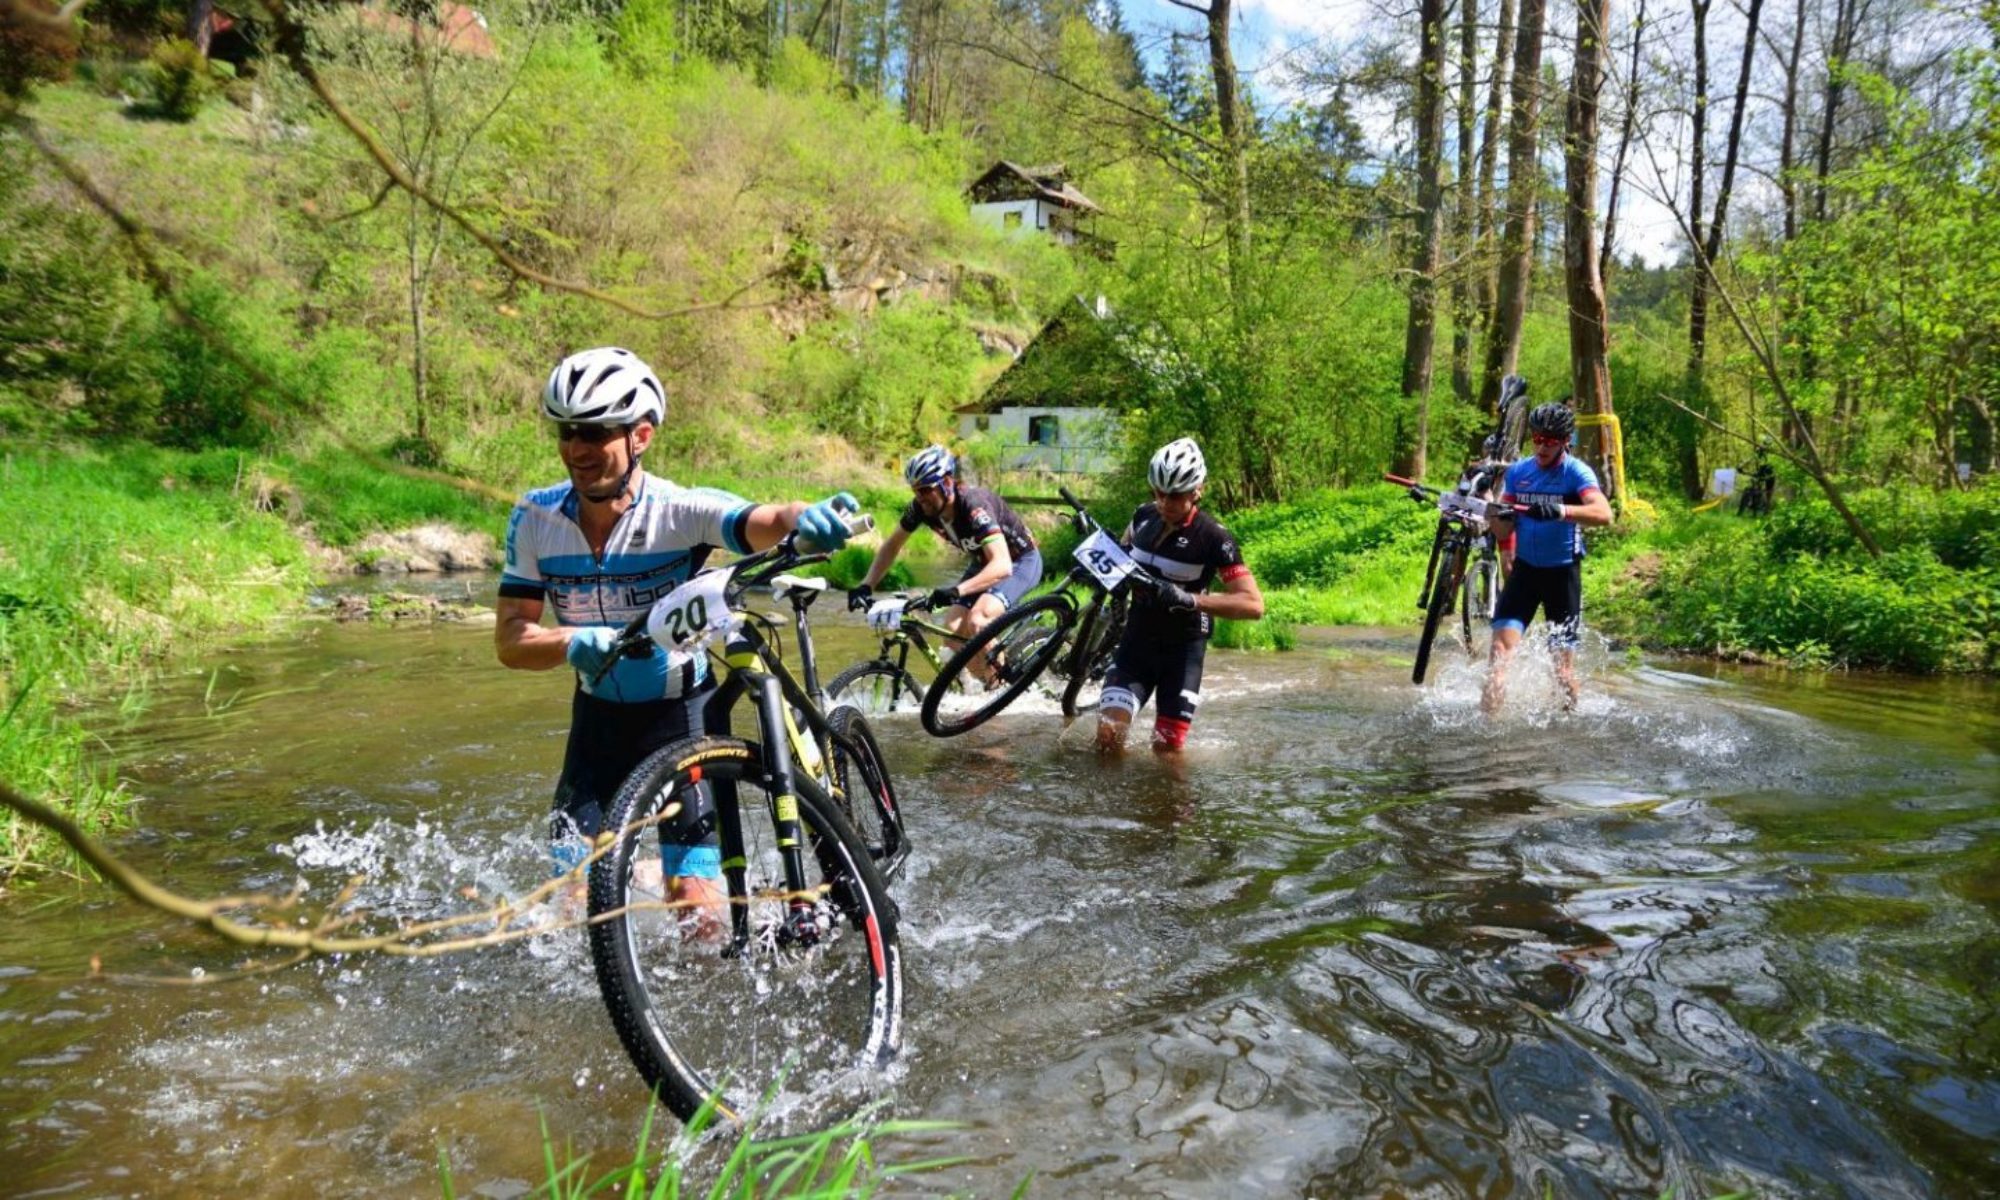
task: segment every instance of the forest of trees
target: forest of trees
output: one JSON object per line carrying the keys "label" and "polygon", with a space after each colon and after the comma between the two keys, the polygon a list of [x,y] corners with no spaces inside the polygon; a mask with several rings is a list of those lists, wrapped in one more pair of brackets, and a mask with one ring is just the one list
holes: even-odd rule
{"label": "forest of trees", "polygon": [[[123,238],[125,267],[186,321],[197,317],[200,280],[228,274],[230,252],[161,213],[130,213],[38,114],[37,83],[117,72],[106,61],[151,47],[145,83],[164,116],[218,89],[345,137],[342,169],[309,185],[343,189],[394,236],[345,249],[397,260],[395,387],[409,390],[407,441],[441,463],[473,397],[450,361],[456,291],[541,292],[562,301],[519,370],[597,321],[703,361],[746,335],[731,301],[810,293],[857,237],[854,213],[765,210],[729,240],[705,243],[698,219],[606,246],[594,196],[615,209],[624,181],[578,163],[577,141],[625,138],[643,159],[647,121],[628,106],[696,71],[733,71],[760,88],[795,86],[810,59],[835,102],[902,122],[905,161],[935,191],[997,159],[1061,163],[1103,208],[1108,260],[1000,269],[1006,303],[968,312],[963,275],[946,289],[949,317],[905,332],[972,348],[981,320],[1031,325],[1068,292],[1108,295],[1122,348],[1144,347],[1129,399],[1148,430],[1202,429],[1233,504],[1460,457],[1509,370],[1530,374],[1539,399],[1572,394],[1583,411],[1618,414],[1636,486],[1699,499],[1710,468],[1768,451],[1844,511],[1842,487],[1898,479],[1951,488],[1992,470],[2000,254],[1989,212],[2000,177],[2000,9],[1913,0],[1578,0],[1423,0],[1410,12],[1383,5],[1366,26],[1242,64],[1239,0],[1170,0],[1172,18],[1137,24],[1111,0],[642,0],[491,8],[492,55],[442,44],[451,6],[393,3],[357,25],[347,5],[83,2],[3,0],[9,157],[45,180],[17,203],[72,189],[66,207],[169,236]],[[815,334],[811,313],[709,383],[815,414],[832,368],[800,347],[853,348],[873,333]],[[925,436],[982,375],[970,349],[963,368],[875,396],[849,437]],[[17,305],[0,352],[0,420],[76,378]],[[909,227],[907,214],[868,232],[903,260],[978,256]],[[684,190],[700,173],[686,161],[640,185]],[[590,76],[581,41],[623,82]],[[926,353],[880,356],[887,374]]]}

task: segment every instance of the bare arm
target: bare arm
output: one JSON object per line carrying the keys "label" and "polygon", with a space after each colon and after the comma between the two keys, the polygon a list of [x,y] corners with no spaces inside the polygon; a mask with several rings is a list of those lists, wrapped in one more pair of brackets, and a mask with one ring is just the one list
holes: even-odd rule
{"label": "bare arm", "polygon": [[566,665],[566,653],[571,634],[569,629],[562,627],[545,627],[540,623],[544,607],[544,601],[501,596],[496,606],[495,649],[501,664],[511,669],[548,670]]}
{"label": "bare arm", "polygon": [[1196,609],[1219,617],[1238,620],[1258,620],[1264,615],[1265,607],[1263,598],[1253,576],[1247,571],[1224,584],[1223,591],[1202,593],[1195,597]]}
{"label": "bare arm", "polygon": [[805,502],[761,504],[752,509],[745,523],[744,537],[749,549],[754,552],[766,549],[774,545],[795,528],[799,517],[809,505]]}
{"label": "bare arm", "polygon": [[886,574],[910,536],[898,523],[883,541],[862,581],[861,586],[871,589],[877,585]]}
{"label": "bare arm", "polygon": [[985,563],[979,571],[957,585],[961,595],[972,595],[991,587],[1003,581],[1011,575],[1013,568],[1013,561],[1003,536],[995,535],[984,545]]}
{"label": "bare arm", "polygon": [[1580,504],[1564,506],[1565,518],[1581,525],[1604,526],[1611,524],[1613,520],[1613,511],[1604,493],[1598,489],[1586,492]]}

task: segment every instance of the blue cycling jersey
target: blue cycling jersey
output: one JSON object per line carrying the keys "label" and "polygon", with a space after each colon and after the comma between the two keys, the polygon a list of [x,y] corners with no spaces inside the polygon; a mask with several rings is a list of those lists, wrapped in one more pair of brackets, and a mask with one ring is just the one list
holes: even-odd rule
{"label": "blue cycling jersey", "polygon": [[[636,499],[614,526],[601,556],[593,553],[578,521],[580,500],[570,482],[530,492],[515,506],[507,528],[505,564],[499,590],[502,597],[548,601],[560,625],[621,627],[698,571],[716,547],[747,554],[745,530],[753,504],[717,489],[682,487],[639,471],[635,473]],[[668,672],[664,653],[641,659],[623,659],[595,685],[580,677],[581,688],[599,699],[632,703],[678,697],[696,688],[706,676],[706,663],[699,657],[686,669]]]}
{"label": "blue cycling jersey", "polygon": [[[1602,491],[1590,466],[1566,452],[1551,468],[1543,469],[1533,455],[1519,460],[1505,471],[1502,499],[1518,503],[1529,503],[1545,499],[1568,505],[1581,504],[1588,493]],[[1515,552],[1518,560],[1539,567],[1565,566],[1581,557],[1583,552],[1580,528],[1573,522],[1540,520],[1522,513],[1516,516],[1517,538]]]}

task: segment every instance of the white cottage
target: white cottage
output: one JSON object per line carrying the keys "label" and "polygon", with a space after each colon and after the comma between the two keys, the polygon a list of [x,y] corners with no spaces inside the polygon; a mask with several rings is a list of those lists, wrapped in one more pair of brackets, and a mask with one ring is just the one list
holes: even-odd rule
{"label": "white cottage", "polygon": [[1035,230],[1066,245],[1098,250],[1100,241],[1089,228],[1100,208],[1068,181],[1066,169],[1062,164],[1026,167],[1003,160],[995,164],[967,188],[973,222],[1022,234]]}
{"label": "white cottage", "polygon": [[1122,448],[1119,406],[1131,398],[1136,373],[1129,356],[1106,331],[1107,308],[1101,298],[1093,305],[1078,299],[1049,320],[1016,359],[976,401],[956,409],[959,439],[968,442],[983,440],[998,454],[998,469],[1006,473],[1037,472],[1059,475],[1093,474],[1117,468]]}

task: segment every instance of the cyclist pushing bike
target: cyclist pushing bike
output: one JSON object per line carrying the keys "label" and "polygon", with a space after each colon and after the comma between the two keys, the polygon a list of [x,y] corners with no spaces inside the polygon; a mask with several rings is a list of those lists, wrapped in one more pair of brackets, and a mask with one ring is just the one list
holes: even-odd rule
{"label": "cyclist pushing bike", "polygon": [[1572,708],[1579,697],[1573,659],[1581,624],[1581,525],[1609,525],[1614,515],[1591,467],[1568,453],[1576,426],[1574,411],[1564,402],[1538,405],[1527,417],[1534,452],[1511,465],[1504,475],[1501,500],[1514,507],[1496,509],[1491,516],[1497,534],[1504,540],[1514,534],[1514,560],[1494,612],[1490,667],[1481,707],[1495,712],[1504,698],[1508,663],[1538,607],[1553,629],[1551,643],[1557,658],[1557,673]]}
{"label": "cyclist pushing bike", "polygon": [[[511,669],[550,670],[567,664],[578,672],[569,733],[551,821],[552,854],[558,874],[572,870],[586,857],[623,782],[641,761],[667,743],[704,732],[703,706],[715,688],[702,658],[669,671],[665,656],[619,657],[613,647],[617,631],[699,570],[715,548],[743,554],[773,546],[795,529],[825,549],[845,544],[850,530],[841,513],[858,507],[846,492],[816,503],[754,504],[724,492],[679,486],[642,470],[640,461],[665,418],[665,390],[654,372],[628,349],[604,347],[573,354],[555,367],[542,394],[542,415],[552,422],[567,481],[526,494],[509,517],[494,641],[498,660]],[[689,805],[661,828],[662,865],[669,896],[695,910],[703,932],[719,931],[722,866],[715,836],[701,805]],[[548,605],[554,606],[554,627],[541,624]]]}
{"label": "cyclist pushing bike", "polygon": [[[1132,609],[1102,689],[1097,745],[1102,752],[1122,750],[1135,713],[1152,697],[1156,714],[1152,745],[1158,754],[1182,750],[1198,705],[1206,645],[1216,616],[1252,621],[1264,615],[1263,598],[1233,536],[1215,517],[1199,508],[1207,473],[1202,453],[1191,438],[1180,438],[1157,450],[1149,465],[1148,476],[1154,500],[1138,508],[1121,540],[1136,561],[1161,581],[1155,589],[1134,589]],[[1212,594],[1206,589],[1219,577],[1225,590]]]}
{"label": "cyclist pushing bike", "polygon": [[[911,534],[924,525],[969,556],[969,564],[957,582],[934,589],[926,603],[942,615],[942,625],[960,639],[970,639],[1040,583],[1043,563],[1034,538],[1006,502],[989,490],[957,483],[957,459],[945,447],[933,444],[913,455],[905,465],[905,478],[914,493],[897,526],[879,548],[861,584],[847,593],[850,610],[866,611],[873,597],[873,588],[891,568]],[[991,669],[984,661],[972,664],[973,675],[985,681]]]}

